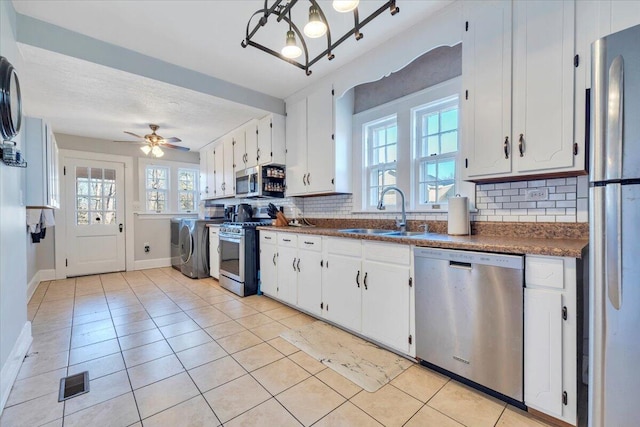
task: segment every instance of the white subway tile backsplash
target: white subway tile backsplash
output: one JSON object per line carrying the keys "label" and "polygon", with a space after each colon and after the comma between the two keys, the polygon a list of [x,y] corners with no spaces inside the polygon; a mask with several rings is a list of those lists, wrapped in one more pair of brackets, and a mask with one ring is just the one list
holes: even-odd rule
{"label": "white subway tile backsplash", "polygon": [[576,193],[577,190],[576,185],[567,185],[563,186],[560,186],[556,187],[556,192],[559,193]]}

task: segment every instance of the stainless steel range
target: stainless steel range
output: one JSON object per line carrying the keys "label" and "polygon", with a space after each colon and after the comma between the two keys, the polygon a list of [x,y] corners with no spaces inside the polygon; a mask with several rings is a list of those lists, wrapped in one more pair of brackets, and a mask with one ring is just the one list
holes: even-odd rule
{"label": "stainless steel range", "polygon": [[270,221],[257,221],[253,222],[226,222],[220,228],[220,285],[240,296],[252,295],[257,293],[258,283],[259,256],[258,251],[258,235],[257,226],[270,224]]}

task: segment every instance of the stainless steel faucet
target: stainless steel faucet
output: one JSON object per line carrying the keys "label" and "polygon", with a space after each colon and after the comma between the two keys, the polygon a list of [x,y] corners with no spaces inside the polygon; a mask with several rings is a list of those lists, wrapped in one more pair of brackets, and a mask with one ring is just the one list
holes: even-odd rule
{"label": "stainless steel faucet", "polygon": [[400,228],[401,233],[406,231],[406,219],[405,200],[405,196],[402,190],[397,187],[393,186],[388,186],[382,190],[377,207],[378,210],[385,210],[385,205],[384,207],[383,200],[384,196],[388,191],[393,190],[399,193],[401,197],[402,207],[402,217],[400,221],[396,218],[396,226]]}

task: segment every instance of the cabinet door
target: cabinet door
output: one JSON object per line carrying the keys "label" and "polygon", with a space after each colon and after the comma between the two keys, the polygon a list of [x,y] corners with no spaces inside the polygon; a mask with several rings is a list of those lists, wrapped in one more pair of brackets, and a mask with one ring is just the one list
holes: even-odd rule
{"label": "cabinet door", "polygon": [[233,148],[233,168],[235,169],[234,173],[235,175],[235,171],[245,170],[246,166],[246,145],[245,128],[243,127],[235,130],[231,135]]}
{"label": "cabinet door", "polygon": [[249,124],[245,126],[245,154],[246,152],[245,161],[245,168],[249,168],[257,166],[258,162],[258,121],[253,119]]}
{"label": "cabinet door", "polygon": [[410,267],[364,260],[363,265],[364,274],[362,296],[362,334],[405,353],[409,353],[410,313],[409,302],[410,298],[409,277],[409,268]]}
{"label": "cabinet door", "polygon": [[[207,152],[203,151],[200,151],[200,159],[199,180],[200,198],[205,199],[209,197],[208,194],[207,182],[208,174],[207,156]],[[210,172],[213,173],[213,170]]]}
{"label": "cabinet door", "polygon": [[562,297],[560,292],[525,288],[524,310],[525,314],[524,349],[524,392],[525,404],[544,412],[558,417],[562,417],[562,396],[563,388],[562,379],[563,375],[562,368]]}
{"label": "cabinet door", "polygon": [[461,99],[463,131],[461,135],[467,163],[464,177],[469,178],[510,173],[512,164],[511,117],[511,2],[507,1],[463,2],[465,20],[469,23],[468,30],[463,33],[462,63],[463,71],[463,90],[468,92],[468,97]]}
{"label": "cabinet door", "polygon": [[335,160],[335,150],[333,136],[333,98],[332,89],[327,87],[310,94],[307,99],[307,193],[330,192],[334,190]]}
{"label": "cabinet door", "polygon": [[322,301],[322,282],[321,278],[322,272],[322,252],[299,249],[298,252],[299,264],[295,264],[298,269],[299,267],[297,289],[298,287],[298,306],[303,309],[316,315],[321,316],[322,312],[320,305]]}
{"label": "cabinet door", "polygon": [[[206,178],[205,182],[206,188],[206,193],[208,198],[215,196],[215,171],[216,167],[215,160],[215,156],[213,150],[209,150],[205,152],[206,170],[205,168],[206,174],[205,173]],[[201,174],[204,172],[201,168]]]}
{"label": "cabinet door", "polygon": [[278,257],[276,245],[263,244],[261,241],[260,248],[260,288],[263,293],[270,296],[277,297],[277,273]]}
{"label": "cabinet door", "polygon": [[50,154],[48,184],[49,190],[50,206],[55,209],[60,208],[59,174],[59,152],[56,140],[52,130],[50,128]]}
{"label": "cabinet door", "polygon": [[209,227],[209,255],[210,253],[209,262],[210,276],[216,279],[219,279],[219,261],[220,257],[219,238],[219,227]]}
{"label": "cabinet door", "polygon": [[361,288],[363,281],[363,275],[361,269],[361,258],[328,253],[322,284],[322,298],[324,310],[324,316],[329,320],[355,331],[361,331]]}
{"label": "cabinet door", "polygon": [[306,98],[297,102],[287,105],[286,132],[286,172],[287,176],[286,183],[286,196],[292,196],[305,194],[307,190],[306,180],[307,168],[307,102]]}
{"label": "cabinet door", "polygon": [[575,3],[571,1],[514,1],[513,70],[513,144],[517,171],[522,174],[554,169],[571,168],[574,164],[573,143],[574,58],[575,48]]}
{"label": "cabinet door", "polygon": [[257,145],[257,160],[259,165],[270,163],[272,156],[272,115],[269,115],[259,120],[258,124]]}
{"label": "cabinet door", "polygon": [[233,163],[234,148],[233,143],[233,139],[228,136],[223,139],[224,150],[223,157],[222,179],[223,177],[222,193],[217,194],[220,196],[231,196],[235,195],[235,175]]}
{"label": "cabinet door", "polygon": [[214,149],[214,179],[215,189],[213,193],[214,197],[220,197],[224,195],[224,186],[225,176],[224,172],[225,164],[225,146],[224,141],[219,142]]}
{"label": "cabinet door", "polygon": [[290,304],[295,305],[297,304],[297,271],[296,264],[298,260],[297,255],[297,248],[293,247],[278,247],[277,276],[278,280],[277,291],[278,298]]}

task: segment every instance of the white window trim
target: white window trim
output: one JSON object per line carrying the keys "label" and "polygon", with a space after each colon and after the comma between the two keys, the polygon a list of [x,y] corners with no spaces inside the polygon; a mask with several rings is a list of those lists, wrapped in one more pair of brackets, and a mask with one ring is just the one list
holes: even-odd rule
{"label": "white window trim", "polygon": [[[177,167],[176,170],[177,177],[176,178],[176,194],[178,210],[181,214],[184,213],[186,214],[196,212],[198,211],[199,195],[199,164],[197,168],[191,167]],[[180,183],[179,179],[180,171],[193,172],[194,174],[193,180],[194,184],[194,190],[180,190]],[[193,211],[185,210],[180,209],[179,196],[181,192],[184,193],[189,193],[193,194],[194,207]]]}
{"label": "white window trim", "polygon": [[[182,214],[189,215],[198,213],[199,197],[199,179],[196,179],[196,200],[194,212],[179,211],[178,194],[177,188],[178,186],[178,169],[191,169],[197,171],[199,176],[199,164],[193,163],[187,163],[148,158],[138,158],[138,170],[139,192],[137,213],[147,215],[161,215]],[[146,197],[146,168],[149,166],[169,167],[169,175],[167,207],[166,211],[160,213],[147,210]]]}
{"label": "white window trim", "polygon": [[[397,168],[398,173],[397,185],[406,195],[405,205],[406,211],[412,213],[446,213],[449,207],[446,203],[416,206],[414,199],[415,173],[413,163],[413,142],[412,109],[458,93],[460,101],[462,77],[457,77],[444,82],[354,115],[352,120],[353,128],[353,205],[353,213],[382,214],[401,212],[400,197],[396,206],[387,206],[385,211],[380,211],[373,207],[367,207],[366,200],[366,168],[363,168],[366,148],[363,143],[363,124],[396,114],[398,127]],[[470,210],[475,210],[475,183],[462,181],[463,172],[461,168],[463,161],[458,161],[457,165],[456,176],[457,193],[470,198]],[[458,153],[463,153],[462,139],[459,134],[459,142]],[[459,132],[462,121],[459,117]]]}

